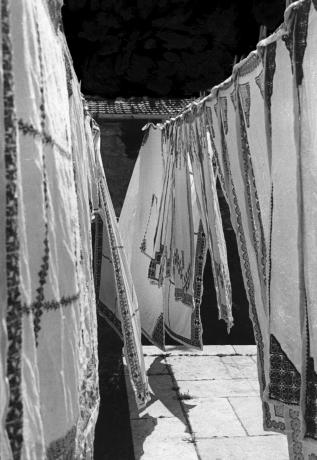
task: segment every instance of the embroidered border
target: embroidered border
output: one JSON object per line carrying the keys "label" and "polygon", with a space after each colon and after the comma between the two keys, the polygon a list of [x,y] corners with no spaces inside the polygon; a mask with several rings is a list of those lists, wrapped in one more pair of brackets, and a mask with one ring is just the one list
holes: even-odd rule
{"label": "embroidered border", "polygon": [[317,375],[315,371],[314,363],[314,359],[310,355],[310,335],[308,317],[308,312],[307,297],[305,292],[305,305],[306,327],[306,373],[304,383],[305,383],[304,406],[304,411],[305,429],[304,438],[308,438],[317,439]]}
{"label": "embroidered border", "polygon": [[[262,334],[259,323],[255,302],[254,286],[252,276],[243,227],[241,214],[235,189],[231,173],[230,166],[224,132],[221,124],[220,133],[222,146],[224,167],[228,180],[228,186],[230,186],[233,199],[234,211],[236,218],[237,225],[233,225],[236,235],[240,258],[241,267],[244,274],[244,282],[250,306],[251,318],[253,324],[255,340],[257,344],[260,369],[261,386],[264,390],[266,386],[266,380],[264,370],[264,347]],[[265,420],[265,424],[268,429],[273,428],[281,432],[285,432],[285,424],[282,422],[275,422],[271,417],[269,406],[267,402],[263,402],[263,407]],[[220,165],[218,157],[216,156],[218,170],[220,170]]]}
{"label": "embroidered border", "polygon": [[1,0],[2,55],[3,87],[3,98],[4,112],[3,116],[5,141],[4,150],[5,175],[6,183],[6,233],[5,237],[6,242],[7,311],[6,315],[8,343],[7,356],[7,369],[9,397],[5,423],[13,456],[16,459],[20,458],[23,444],[23,408],[21,382],[22,325],[20,289],[19,245],[18,230],[18,207],[17,184],[18,179],[17,162],[17,132],[15,108],[14,91],[13,59],[12,50],[9,0]]}
{"label": "embroidered border", "polygon": [[[77,293],[69,296],[62,296],[60,300],[43,301],[42,305],[42,309],[46,311],[55,311],[61,308],[66,307],[73,304],[75,302],[80,298],[80,292]],[[36,302],[34,302],[30,305],[28,305],[24,304],[21,309],[22,314],[30,315],[29,314],[33,311],[36,304]]]}
{"label": "embroidered border", "polygon": [[227,203],[229,203],[226,187],[224,177],[221,169],[220,166],[219,158],[217,149],[214,141],[215,135],[213,124],[213,120],[212,117],[208,118],[208,111],[207,113],[207,117],[208,121],[207,124],[210,134],[210,139],[214,156],[213,161],[215,162],[217,173],[217,175],[221,184],[221,187]]}
{"label": "embroidered border", "polygon": [[148,277],[151,281],[155,283],[155,284],[159,282],[159,277],[157,272],[161,264],[161,261],[164,250],[164,245],[160,244],[160,250],[155,252],[155,256],[150,262],[148,272]]}
{"label": "embroidered border", "polygon": [[122,275],[122,270],[121,263],[116,244],[110,213],[106,197],[105,187],[102,181],[100,181],[99,186],[100,197],[103,208],[105,212],[106,222],[106,226],[108,233],[110,248],[114,270],[115,279],[121,318],[122,330],[124,341],[126,355],[130,370],[130,374],[136,390],[137,397],[141,404],[145,404],[148,398],[148,391],[147,382],[144,382],[142,378],[142,370],[139,363],[139,358],[132,325],[130,312],[129,311],[127,295],[124,281]]}
{"label": "embroidered border", "polygon": [[19,119],[18,123],[18,127],[21,132],[25,135],[30,135],[35,138],[37,138],[37,137],[41,139],[43,144],[53,146],[51,147],[56,147],[60,153],[68,159],[71,161],[72,157],[71,153],[67,151],[62,147],[53,139],[51,135],[46,132],[44,128],[42,131],[37,130],[32,124],[26,122],[21,119]]}
{"label": "embroidered border", "polygon": [[251,308],[255,337],[258,349],[261,367],[261,371],[262,387],[265,388],[266,384],[264,369],[264,349],[263,340],[256,309],[255,300],[254,287],[248,254],[247,251],[247,246],[242,221],[241,213],[238,202],[237,196],[230,169],[230,162],[228,156],[227,147],[223,130],[221,127],[221,136],[223,155],[223,161],[226,174],[228,178],[228,184],[231,188],[231,192],[233,199],[234,209],[237,225],[232,227],[236,230],[238,246],[240,255],[240,259],[246,282],[246,288]]}
{"label": "embroidered border", "polygon": [[301,382],[301,376],[295,367],[281,347],[277,339],[271,333],[270,338],[270,372],[269,395],[272,400],[276,400],[286,404],[299,405],[300,400]]}
{"label": "embroidered border", "polygon": [[[44,287],[47,281],[49,266],[50,254],[49,241],[48,212],[49,208],[48,185],[45,150],[43,147],[42,152],[42,168],[43,176],[42,181],[44,201],[44,238],[43,242],[44,250],[44,254],[42,258],[42,263],[38,272],[39,280],[39,287],[36,289],[37,293],[36,299],[33,305],[33,323],[36,346],[38,346],[38,336],[41,329],[41,318],[43,314],[43,310],[42,306],[44,302]],[[40,65],[40,86],[39,84],[41,102],[40,106],[41,132],[45,132],[46,119],[45,106],[44,83],[44,69],[43,56],[39,24],[37,18],[35,18],[35,22],[39,61]]]}
{"label": "embroidered border", "polygon": [[[238,105],[240,117],[241,150],[244,169],[244,182],[246,186],[248,218],[251,224],[253,243],[257,258],[259,272],[262,272],[262,281],[266,286],[266,264],[267,252],[264,234],[261,212],[253,168],[247,134],[243,118],[242,107],[240,101],[238,101]],[[259,229],[258,231],[254,217],[254,207],[252,204],[252,190],[254,198],[256,215]]]}
{"label": "embroidered border", "polygon": [[[263,401],[262,404],[265,420],[265,427],[269,430],[277,431],[277,432],[281,433],[285,433],[285,423],[281,421],[279,422],[271,418],[270,408],[268,403]],[[279,405],[277,406],[274,405],[274,411],[276,416],[280,417],[281,416],[276,414],[276,408],[280,407]]]}
{"label": "embroidered border", "polygon": [[175,288],[175,299],[176,301],[180,301],[185,305],[192,307],[193,307],[193,296],[187,293],[185,289],[186,288]]}
{"label": "embroidered border", "polygon": [[251,99],[250,84],[248,81],[247,83],[238,85],[241,98],[241,102],[243,107],[243,111],[245,115],[246,124],[249,129],[250,125],[250,117]]}
{"label": "embroidered border", "polygon": [[271,255],[272,243],[273,223],[274,201],[274,192],[273,183],[271,187],[270,208],[270,227],[269,231],[270,231],[269,237],[268,260],[268,312],[270,315],[271,309],[271,283],[272,263],[272,259]]}
{"label": "embroidered border", "polygon": [[292,451],[290,451],[296,455],[296,460],[304,460],[305,458],[303,452],[303,446],[301,440],[301,422],[299,416],[299,411],[295,409],[290,408],[289,410],[290,424],[292,431],[289,436],[292,442]]}
{"label": "embroidered border", "polygon": [[246,59],[246,61],[242,63],[238,70],[240,77],[245,76],[254,71],[257,67],[258,66],[261,59],[259,55],[255,52],[252,52]]}
{"label": "embroidered border", "polygon": [[123,338],[122,333],[122,329],[120,320],[116,317],[112,311],[100,300],[99,296],[100,290],[101,272],[103,252],[103,240],[104,224],[102,218],[97,212],[94,214],[95,218],[95,233],[94,256],[94,277],[96,297],[97,310],[99,315],[101,316],[111,325],[121,338]]}
{"label": "embroidered border", "polygon": [[148,229],[151,217],[154,204],[155,201],[157,205],[158,200],[155,194],[153,193],[152,195],[151,204],[147,221],[144,234],[142,241],[140,245],[140,251],[143,253],[145,253],[147,247],[146,240]]}
{"label": "embroidered border", "polygon": [[46,456],[47,460],[61,460],[63,459],[72,460],[76,458],[76,437],[77,429],[74,425],[66,434],[66,435],[50,443],[50,444],[46,451]]}
{"label": "embroidered border", "polygon": [[305,409],[305,420],[306,426],[305,437],[310,438],[317,440],[317,375],[315,371],[314,364],[314,360],[312,357],[308,357],[307,361],[306,378],[306,386]]}

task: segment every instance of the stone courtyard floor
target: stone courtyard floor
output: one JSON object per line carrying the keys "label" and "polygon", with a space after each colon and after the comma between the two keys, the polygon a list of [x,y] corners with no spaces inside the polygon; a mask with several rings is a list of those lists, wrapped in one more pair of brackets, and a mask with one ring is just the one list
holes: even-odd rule
{"label": "stone courtyard floor", "polygon": [[126,377],[135,460],[273,460],[288,460],[287,440],[285,436],[263,431],[262,424],[262,410],[257,377],[256,354],[256,346],[213,345],[204,347],[203,351],[190,350],[181,346],[168,346],[165,353],[160,352],[156,347],[148,346],[143,347],[151,392],[151,400],[143,411],[138,413],[126,370]]}

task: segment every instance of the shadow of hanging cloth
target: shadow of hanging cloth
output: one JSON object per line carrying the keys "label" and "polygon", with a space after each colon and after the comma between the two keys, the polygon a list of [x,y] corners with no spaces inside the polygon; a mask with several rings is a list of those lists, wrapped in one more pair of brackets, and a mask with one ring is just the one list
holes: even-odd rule
{"label": "shadow of hanging cloth", "polygon": [[160,355],[154,359],[147,371],[150,389],[150,400],[142,411],[138,411],[133,392],[126,369],[125,368],[127,389],[129,400],[130,417],[134,446],[135,459],[139,460],[144,453],[143,446],[148,436],[150,436],[160,423],[160,419],[171,418],[177,418],[184,424],[184,433],[189,433],[188,426],[188,412],[196,405],[187,404],[189,401],[183,401],[179,391],[179,388],[169,365],[165,363],[164,355]]}

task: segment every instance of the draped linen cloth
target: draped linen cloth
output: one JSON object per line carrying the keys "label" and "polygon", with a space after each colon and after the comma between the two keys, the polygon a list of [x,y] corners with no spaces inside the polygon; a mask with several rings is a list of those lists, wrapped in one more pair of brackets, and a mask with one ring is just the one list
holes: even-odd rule
{"label": "draped linen cloth", "polygon": [[275,40],[267,44],[267,65],[266,85],[270,85],[270,92],[265,103],[269,103],[270,116],[271,150],[271,165],[270,234],[269,238],[270,248],[268,259],[268,298],[270,357],[270,371],[267,391],[265,396],[269,400],[276,401],[288,405],[298,406],[300,401],[302,355],[301,344],[301,324],[300,313],[303,302],[303,288],[300,258],[301,247],[300,238],[300,228],[301,212],[298,192],[299,188],[297,145],[296,135],[294,128],[296,113],[296,103],[293,97],[293,87],[291,63],[289,53],[281,36],[277,36]]}
{"label": "draped linen cloth", "polygon": [[90,124],[93,123],[94,139],[91,139],[90,146],[95,162],[95,174],[98,194],[94,201],[99,206],[94,208],[96,224],[95,235],[95,281],[98,311],[117,331],[124,341],[124,351],[131,381],[133,387],[138,408],[143,408],[149,400],[149,392],[141,341],[141,330],[140,315],[137,297],[134,288],[130,271],[119,231],[118,225],[103,169],[100,151],[100,130],[87,114],[86,118],[87,136],[91,133]]}
{"label": "draped linen cloth", "polygon": [[1,311],[1,365],[0,380],[7,380],[1,391],[1,435],[1,456],[6,459],[15,458],[29,459],[46,458],[93,458],[93,435],[99,402],[97,368],[96,323],[94,289],[87,288],[91,283],[91,270],[85,269],[90,260],[86,258],[90,245],[90,230],[81,231],[82,225],[86,221],[87,211],[80,207],[80,203],[88,203],[88,190],[76,189],[75,180],[85,180],[79,167],[84,161],[85,151],[80,144],[74,145],[74,131],[80,130],[84,133],[83,112],[78,118],[70,117],[79,101],[69,102],[64,55],[64,40],[59,28],[61,2],[21,0],[15,2],[4,0],[2,4],[1,65],[2,82],[1,125],[3,131],[1,169],[1,210],[6,233],[0,244],[6,262],[1,279],[1,293],[3,300]]}
{"label": "draped linen cloth", "polygon": [[[240,153],[240,127],[238,115],[237,96],[237,85],[236,77],[228,80],[214,90],[214,95],[208,103],[214,113],[214,122],[211,127],[215,137],[212,145],[215,150],[215,155],[221,184],[225,187],[225,195],[227,196],[232,224],[236,234],[241,265],[247,297],[249,301],[250,315],[253,324],[258,353],[258,370],[261,395],[266,387],[269,371],[268,357],[269,353],[268,330],[268,321],[262,293],[261,272],[259,272],[256,248],[254,244],[255,239],[252,231],[253,227],[249,225],[250,211],[247,206],[250,202],[245,184],[245,172],[241,168]],[[263,402],[264,428],[272,431],[284,432],[285,424],[280,410],[267,402]],[[245,65],[244,72],[250,69],[250,62],[247,58],[241,65]]]}
{"label": "draped linen cloth", "polygon": [[188,156],[181,127],[177,123],[170,144],[171,149],[168,153],[172,156],[174,164],[172,177],[171,199],[172,205],[171,210],[172,214],[171,237],[171,243],[167,240],[166,244],[167,248],[171,246],[171,265],[170,272],[165,275],[171,278],[175,285],[174,291],[175,299],[190,308],[194,308],[194,237],[192,207],[192,200],[190,178],[189,171]]}
{"label": "draped linen cloth", "polygon": [[146,128],[143,144],[136,162],[123,205],[119,221],[119,228],[135,288],[140,310],[142,331],[149,340],[160,348],[164,350],[164,332],[163,291],[155,283],[151,283],[148,277],[149,266],[154,250],[154,242],[163,187],[165,160],[162,155],[162,130],[151,125]]}
{"label": "draped linen cloth", "polygon": [[186,135],[186,124],[181,120],[171,126],[167,125],[163,132],[163,145],[162,151],[166,161],[165,185],[161,199],[158,227],[161,237],[156,242],[156,248],[161,248],[162,256],[159,262],[159,280],[158,285],[162,286],[164,295],[163,302],[165,331],[177,341],[191,347],[202,348],[202,330],[200,316],[200,306],[202,295],[202,279],[206,253],[205,235],[200,224],[199,214],[192,209],[196,202],[196,190],[192,180],[188,152],[189,145]]}
{"label": "draped linen cloth", "polygon": [[[67,85],[69,100],[69,108],[71,124],[71,134],[73,158],[73,166],[79,218],[79,245],[76,255],[79,259],[78,264],[80,281],[82,285],[82,293],[80,315],[80,328],[81,334],[78,338],[80,349],[79,359],[80,373],[80,411],[81,415],[79,436],[77,441],[81,451],[88,457],[93,454],[92,448],[94,439],[94,427],[96,423],[98,414],[98,406],[96,406],[96,397],[99,402],[99,393],[96,384],[98,380],[98,369],[96,360],[97,350],[96,311],[95,307],[96,303],[93,276],[91,234],[91,180],[93,171],[89,146],[92,135],[91,130],[87,131],[84,115],[83,102],[79,84],[74,71],[66,42],[64,40],[64,57],[67,74]],[[89,446],[90,453],[85,446]]]}
{"label": "draped linen cloth", "polygon": [[299,138],[299,165],[301,189],[302,228],[301,226],[302,238],[303,264],[305,291],[305,298],[302,303],[303,327],[303,355],[301,407],[304,421],[302,430],[304,435],[303,450],[311,451],[312,445],[317,456],[317,340],[317,316],[316,312],[317,292],[315,278],[317,271],[316,255],[317,245],[316,219],[317,207],[316,195],[317,185],[317,169],[316,150],[317,144],[316,133],[317,123],[316,94],[317,72],[316,46],[317,30],[317,5],[315,1],[300,3],[294,12],[291,8],[289,14],[291,25],[289,35],[291,39],[294,84],[298,98],[299,122],[298,126]]}
{"label": "draped linen cloth", "polygon": [[[4,421],[6,417],[6,410],[8,403],[8,383],[6,377],[6,369],[7,365],[6,360],[8,340],[6,324],[7,302],[7,282],[6,259],[6,225],[0,225],[0,305],[3,306],[0,310],[0,422],[0,458],[12,459],[12,453],[9,440]],[[2,223],[7,223],[6,213],[7,205],[6,206],[7,196],[5,192],[7,183],[6,176],[6,165],[5,156],[2,152],[8,153],[5,141],[5,120],[3,116],[4,110],[4,95],[3,55],[3,37],[2,26],[0,30],[0,60],[1,64],[0,69],[0,89],[1,93],[0,102],[0,160],[0,218]],[[0,17],[1,25],[3,24],[2,19],[2,9],[0,9]],[[16,154],[12,148],[9,154],[16,156]],[[4,16],[7,20],[8,11],[4,10]],[[9,116],[13,118],[14,114],[14,110],[12,110]],[[13,187],[17,185],[12,182]],[[15,136],[14,130],[12,135]]]}
{"label": "draped linen cloth", "polygon": [[[169,143],[175,140],[169,126],[163,130],[158,126],[148,125],[145,130],[144,140],[139,153],[126,195],[119,221],[119,226],[131,271],[140,308],[142,331],[151,342],[164,350],[165,332],[179,342],[191,347],[202,348],[202,330],[200,318],[200,307],[202,292],[202,278],[206,252],[205,235],[198,218],[195,205],[196,195],[192,178],[185,185],[190,200],[187,206],[191,206],[195,213],[193,217],[192,243],[194,252],[193,261],[193,273],[192,302],[190,306],[176,299],[172,255],[172,225],[175,220],[172,213],[173,198],[172,189],[175,163],[173,155],[169,155],[170,149]],[[189,166],[181,165],[189,178]]]}
{"label": "draped linen cloth", "polygon": [[248,213],[248,222],[253,238],[253,243],[256,253],[259,276],[262,288],[263,303],[266,307],[267,276],[266,271],[267,248],[269,237],[269,217],[271,184],[269,162],[268,140],[266,134],[264,95],[264,70],[262,61],[258,53],[254,52],[249,55],[245,64],[238,68],[237,75],[237,96],[235,100],[239,126],[238,144],[240,153],[239,157],[245,185],[246,208]]}
{"label": "draped linen cloth", "polygon": [[194,181],[197,184],[195,188],[200,190],[199,194],[201,205],[201,218],[204,223],[204,228],[208,241],[208,246],[211,257],[211,262],[216,293],[219,319],[223,319],[227,324],[228,333],[233,325],[232,308],[232,296],[230,278],[227,257],[226,245],[223,230],[216,186],[216,179],[213,166],[214,162],[213,155],[213,151],[210,139],[210,134],[207,130],[207,117],[204,105],[192,122],[193,126],[191,153],[193,160]]}
{"label": "draped linen cloth", "polygon": [[191,200],[193,222],[194,246],[195,252],[194,267],[194,310],[184,307],[183,303],[176,300],[174,291],[176,287],[169,277],[164,282],[164,315],[165,329],[168,334],[177,341],[187,346],[200,349],[203,349],[202,334],[202,326],[200,316],[200,307],[203,291],[203,273],[206,259],[207,249],[206,235],[201,220],[201,210],[195,185],[189,155],[188,158],[188,171],[190,180]]}
{"label": "draped linen cloth", "polygon": [[173,155],[170,154],[171,145],[174,141],[175,126],[167,124],[162,130],[161,137],[161,151],[163,170],[163,182],[158,209],[158,214],[154,233],[152,254],[149,265],[148,272],[148,276],[152,284],[156,284],[161,287],[166,277],[171,275],[172,251],[171,245],[172,241],[173,205],[173,193],[172,195],[174,170],[175,164]]}

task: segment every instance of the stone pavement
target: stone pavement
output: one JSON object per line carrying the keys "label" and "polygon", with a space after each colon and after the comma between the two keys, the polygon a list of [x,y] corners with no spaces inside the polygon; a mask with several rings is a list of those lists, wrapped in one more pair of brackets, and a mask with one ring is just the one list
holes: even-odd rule
{"label": "stone pavement", "polygon": [[168,346],[165,353],[160,352],[156,347],[148,346],[143,347],[151,392],[151,400],[142,412],[138,413],[127,373],[126,378],[130,411],[130,418],[134,447],[135,460],[229,460],[288,460],[287,440],[285,436],[263,431],[262,424],[262,410],[257,377],[256,346],[240,346],[222,345],[220,346],[205,346],[203,351],[191,350],[181,346]]}

